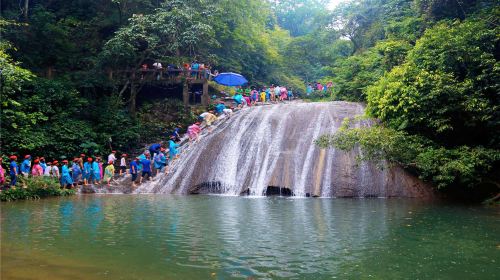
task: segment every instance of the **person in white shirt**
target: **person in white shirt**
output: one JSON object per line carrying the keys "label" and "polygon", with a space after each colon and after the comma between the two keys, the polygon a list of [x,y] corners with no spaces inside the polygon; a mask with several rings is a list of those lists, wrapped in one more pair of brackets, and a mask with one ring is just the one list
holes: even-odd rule
{"label": "person in white shirt", "polygon": [[53,165],[52,168],[52,172],[51,176],[57,178],[58,180],[60,176],[59,171],[58,165],[58,161],[56,161],[58,160],[54,161],[52,165]]}
{"label": "person in white shirt", "polygon": [[114,163],[116,160],[116,159],[115,155],[116,151],[112,151],[112,152],[108,157],[108,162],[112,161],[113,163],[114,165]]}
{"label": "person in white shirt", "polygon": [[51,176],[52,166],[50,165],[53,165],[49,162],[45,163],[47,164],[47,167],[45,168],[43,176],[51,177],[49,176]]}
{"label": "person in white shirt", "polygon": [[127,174],[126,161],[127,154],[122,154],[120,161],[120,169],[119,174],[121,177],[122,173],[126,175]]}

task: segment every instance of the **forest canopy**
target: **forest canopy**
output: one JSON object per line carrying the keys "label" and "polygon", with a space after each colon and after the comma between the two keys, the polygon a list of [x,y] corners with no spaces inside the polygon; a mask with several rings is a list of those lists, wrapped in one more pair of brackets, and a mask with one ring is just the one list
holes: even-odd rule
{"label": "forest canopy", "polygon": [[[81,150],[103,152],[111,143],[117,149],[126,151],[161,136],[165,129],[191,120],[193,115],[182,110],[175,98],[169,97],[162,110],[169,112],[169,122],[160,129],[152,129],[147,104],[136,107],[135,98],[127,89],[130,85],[121,80],[109,81],[109,73],[139,68],[143,62],[160,61],[165,65],[179,65],[197,60],[210,65],[215,69],[242,73],[254,85],[285,84],[299,94],[305,94],[306,84],[314,82],[333,82],[333,93],[321,100],[341,100],[366,102],[368,116],[379,119],[380,125],[373,130],[351,132],[347,129],[335,136],[325,136],[319,140],[322,146],[337,145],[340,138],[356,143],[363,139],[370,139],[365,146],[378,145],[381,138],[372,135],[396,136],[393,149],[383,155],[412,169],[418,174],[442,187],[453,185],[476,185],[498,168],[500,76],[499,53],[499,28],[500,8],[497,1],[399,0],[373,0],[343,1],[332,10],[328,0],[124,0],[44,1],[36,0],[2,1],[0,56],[2,101],[1,108],[1,154],[43,153],[54,158],[71,155]],[[403,154],[402,146],[413,145],[415,152]],[[139,86],[137,98],[143,98]]]}

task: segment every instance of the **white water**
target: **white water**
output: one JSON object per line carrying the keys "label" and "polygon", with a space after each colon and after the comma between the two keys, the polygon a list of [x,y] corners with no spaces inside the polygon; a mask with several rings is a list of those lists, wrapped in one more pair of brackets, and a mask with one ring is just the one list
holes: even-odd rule
{"label": "white water", "polygon": [[[139,193],[187,193],[196,192],[229,195],[239,195],[243,192],[256,196],[265,195],[268,186],[290,188],[295,196],[305,196],[309,194],[328,197],[335,196],[389,196],[387,185],[393,184],[394,176],[387,176],[387,170],[379,170],[369,163],[356,163],[356,156],[360,150],[347,153],[329,148],[325,154],[323,164],[318,163],[320,149],[313,142],[323,134],[336,132],[345,117],[354,118],[364,112],[362,104],[346,102],[312,103],[295,102],[269,106],[261,106],[243,109],[228,120],[220,122],[210,134],[205,131],[202,136],[200,142],[184,147],[180,158],[172,165],[170,175],[161,175],[152,182],[145,183],[135,191]],[[367,126],[368,122],[358,121],[355,126]],[[320,190],[315,194],[313,186],[319,186]],[[404,189],[397,192],[404,193]],[[321,166],[322,170],[316,170]]]}

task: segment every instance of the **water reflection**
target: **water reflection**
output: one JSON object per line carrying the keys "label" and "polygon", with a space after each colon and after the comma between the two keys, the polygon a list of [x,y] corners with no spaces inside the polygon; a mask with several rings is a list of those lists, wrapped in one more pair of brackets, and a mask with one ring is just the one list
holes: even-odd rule
{"label": "water reflection", "polygon": [[[206,278],[214,274],[222,279],[255,277],[259,279],[292,278],[320,278],[333,277],[358,279],[373,276],[404,279],[405,274],[419,267],[419,279],[439,273],[444,265],[451,275],[486,276],[500,272],[494,262],[500,260],[496,246],[498,232],[498,217],[485,210],[467,209],[425,204],[409,200],[364,199],[358,200],[223,197],[215,196],[181,197],[146,196],[86,196],[30,202],[2,204],[2,274],[36,279],[37,273],[51,273],[52,279],[66,279],[68,275],[88,279],[99,279],[105,274],[108,278],[145,279],[164,277],[177,279]],[[20,265],[32,261],[34,269],[29,271],[20,270]],[[480,255],[478,262],[470,260]],[[476,271],[480,263],[484,270]],[[447,262],[456,264],[452,269]]]}

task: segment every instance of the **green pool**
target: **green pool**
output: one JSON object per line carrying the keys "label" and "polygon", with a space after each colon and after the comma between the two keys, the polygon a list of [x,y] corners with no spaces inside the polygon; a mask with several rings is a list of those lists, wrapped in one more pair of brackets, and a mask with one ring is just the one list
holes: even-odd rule
{"label": "green pool", "polygon": [[356,199],[268,198],[201,196],[117,195],[90,196],[78,195],[73,197],[1,204],[1,279],[256,279],[500,279],[500,217],[497,209],[491,208],[436,204],[403,199]]}

